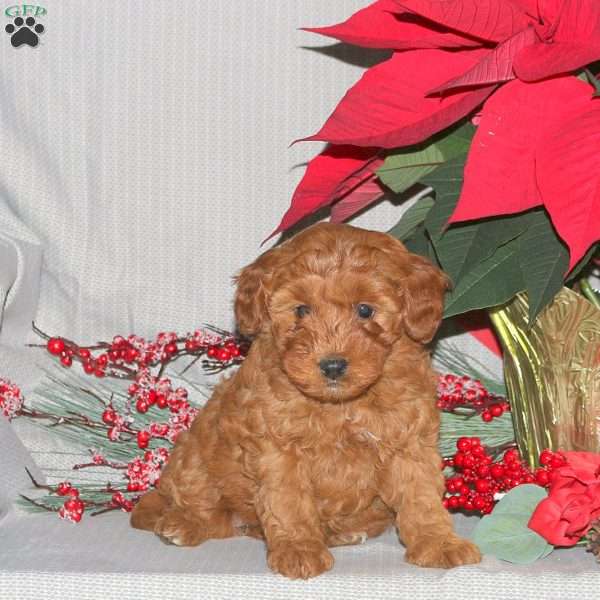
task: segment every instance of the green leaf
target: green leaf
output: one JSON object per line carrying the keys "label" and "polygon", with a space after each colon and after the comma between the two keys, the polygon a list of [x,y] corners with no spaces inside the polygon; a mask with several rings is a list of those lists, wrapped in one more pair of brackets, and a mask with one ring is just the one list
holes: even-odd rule
{"label": "green leaf", "polygon": [[393,154],[388,155],[383,164],[376,172],[380,180],[388,187],[397,193],[401,193],[430,173],[434,171],[443,163],[457,156],[466,155],[470,146],[475,129],[470,122],[466,122],[459,127],[445,131],[440,136],[436,136],[423,143],[403,149]]}
{"label": "green leaf", "polygon": [[418,200],[404,213],[398,222],[388,233],[397,239],[402,241],[408,238],[414,231],[416,227],[424,221],[427,214],[434,204],[434,199],[428,196]]}
{"label": "green leaf", "polygon": [[531,218],[528,228],[520,237],[519,262],[529,301],[529,326],[531,327],[541,310],[547,306],[564,284],[564,278],[569,265],[569,253],[567,248],[557,235],[547,214],[543,209],[530,212]]}
{"label": "green leaf", "polygon": [[506,302],[525,287],[519,263],[519,252],[520,246],[518,237],[499,248],[488,258],[482,261],[464,276],[446,297],[444,317],[448,317],[475,309],[491,307]]}
{"label": "green leaf", "polygon": [[509,562],[519,564],[529,564],[549,554],[554,548],[542,536],[529,529],[521,516],[505,514],[495,516],[493,513],[482,518],[473,535],[473,540],[484,555],[490,555]]}
{"label": "green leaf", "polygon": [[[398,155],[387,156],[384,163],[376,173],[381,182],[396,193],[402,193],[414,184],[420,181],[422,177],[435,170],[437,166],[443,162],[441,155],[438,161],[432,164],[426,164],[414,166],[409,166],[403,163],[405,158]],[[426,160],[423,156],[422,160]]]}
{"label": "green leaf", "polygon": [[425,223],[435,248],[439,261],[456,286],[462,277],[479,263],[488,258],[500,247],[526,230],[530,219],[529,213],[524,213],[452,225],[446,229],[446,224],[454,211],[462,187],[464,163],[464,158],[460,157],[439,168],[436,173],[424,179],[423,183],[432,186],[436,193],[436,201],[434,207],[428,213]]}
{"label": "green leaf", "polygon": [[493,515],[507,514],[527,516],[527,522],[540,502],[548,496],[547,491],[543,488],[534,484],[525,484],[515,487],[504,495],[494,508]]}
{"label": "green leaf", "polygon": [[465,156],[460,156],[447,162],[436,170],[436,172],[423,179],[421,183],[432,187],[435,192],[435,203],[434,207],[428,214],[425,221],[426,228],[433,240],[441,239],[445,231],[448,221],[456,206],[462,186],[465,161]]}
{"label": "green leaf", "polygon": [[503,497],[490,515],[483,517],[476,527],[473,536],[473,540],[479,547],[484,554],[488,554],[509,562],[520,564],[529,564],[549,554],[554,548],[544,538],[529,528],[528,523],[538,503],[548,495],[544,489],[536,485],[527,484],[515,487]]}
{"label": "green leaf", "polygon": [[590,260],[593,255],[598,249],[599,244],[593,244],[588,250],[583,258],[577,263],[573,269],[569,274],[566,281],[571,281],[577,277],[583,269],[583,268],[589,264]]}
{"label": "green leaf", "polygon": [[403,241],[408,251],[430,259],[434,264],[438,264],[432,244],[423,224],[419,224],[415,229],[413,233],[407,239]]}

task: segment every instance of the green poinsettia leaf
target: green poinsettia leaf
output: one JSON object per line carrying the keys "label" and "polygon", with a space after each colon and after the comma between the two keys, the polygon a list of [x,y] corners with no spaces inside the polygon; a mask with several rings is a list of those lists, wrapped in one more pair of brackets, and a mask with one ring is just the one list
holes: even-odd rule
{"label": "green poinsettia leaf", "polygon": [[468,311],[502,304],[524,289],[525,285],[519,263],[519,241],[517,237],[497,249],[492,255],[478,264],[461,279],[446,297],[444,317],[448,317]]}
{"label": "green poinsettia leaf", "polygon": [[415,229],[411,235],[407,239],[403,241],[408,251],[430,259],[435,264],[437,264],[437,260],[435,256],[435,252],[432,244],[423,224],[419,224]]}
{"label": "green poinsettia leaf", "polygon": [[418,200],[404,213],[398,222],[388,233],[397,239],[403,241],[409,238],[419,224],[423,223],[429,211],[434,204],[434,199],[428,196]]}
{"label": "green poinsettia leaf", "polygon": [[383,165],[375,172],[380,180],[388,187],[397,193],[401,193],[430,173],[434,171],[441,165],[457,156],[466,156],[474,134],[475,129],[472,123],[468,122],[458,127],[434,137],[421,144],[403,149],[387,156]]}
{"label": "green poinsettia leaf", "polygon": [[421,178],[436,169],[437,165],[441,164],[443,161],[441,157],[437,163],[414,166],[401,165],[398,155],[387,156],[383,166],[375,172],[381,182],[396,193],[401,193],[405,191],[410,187],[421,180]]}
{"label": "green poinsettia leaf", "polygon": [[588,250],[582,259],[577,263],[573,269],[568,275],[566,281],[571,281],[577,277],[581,272],[585,266],[587,266],[591,259],[593,255],[598,249],[598,244],[593,244]]}
{"label": "green poinsettia leaf", "polygon": [[544,489],[536,485],[527,484],[518,486],[506,494],[496,506],[491,514],[483,517],[476,527],[473,536],[473,540],[479,547],[484,554],[491,555],[506,561],[519,564],[529,564],[549,554],[555,548],[541,536],[528,527],[528,523],[536,507],[547,495]]}
{"label": "green poinsettia leaf", "polygon": [[435,206],[428,214],[425,223],[428,231],[433,240],[440,239],[446,230],[447,222],[456,206],[463,182],[463,174],[466,156],[461,155],[444,163],[433,173],[423,178],[421,184],[433,187],[435,194]]}
{"label": "green poinsettia leaf", "polygon": [[547,214],[543,209],[530,212],[531,220],[527,229],[520,237],[519,262],[529,301],[529,326],[531,327],[540,312],[547,306],[562,287],[569,264],[569,253],[567,248],[557,235]]}
{"label": "green poinsettia leaf", "polygon": [[434,245],[440,263],[456,286],[462,277],[479,263],[488,258],[501,246],[515,238],[527,229],[530,218],[529,214],[511,215],[454,225],[446,229],[448,220],[454,211],[461,190],[464,166],[464,157],[458,157],[439,168],[435,173],[421,182],[434,188],[436,195],[436,203],[427,216],[425,223]]}

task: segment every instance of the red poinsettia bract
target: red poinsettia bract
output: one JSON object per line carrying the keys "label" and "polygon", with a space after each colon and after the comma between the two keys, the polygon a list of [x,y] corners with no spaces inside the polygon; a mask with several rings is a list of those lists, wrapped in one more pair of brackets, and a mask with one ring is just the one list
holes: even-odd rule
{"label": "red poinsettia bract", "polygon": [[451,222],[515,213],[542,205],[547,209],[558,232],[571,249],[571,268],[600,236],[598,221],[599,187],[600,100],[593,99],[591,86],[573,77],[573,72],[600,58],[600,2],[593,0],[378,0],[338,25],[307,30],[361,46],[394,50],[389,59],[369,69],[347,93],[320,130],[306,139],[332,144],[311,161],[292,199],[291,205],[274,234],[284,230],[318,209],[335,203],[334,219],[345,219],[383,195],[374,173],[390,150],[422,142],[460,120],[483,104],[481,121],[468,156],[464,187]]}

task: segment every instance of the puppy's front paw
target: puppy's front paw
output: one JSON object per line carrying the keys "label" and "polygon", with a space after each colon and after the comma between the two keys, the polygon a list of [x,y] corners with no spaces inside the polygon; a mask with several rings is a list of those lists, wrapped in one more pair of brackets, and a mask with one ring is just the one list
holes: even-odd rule
{"label": "puppy's front paw", "polygon": [[157,521],[154,531],[162,540],[170,544],[181,546],[194,546],[198,545],[207,539],[206,526],[202,523],[193,521],[186,517],[185,513],[180,509],[175,508],[165,511],[164,515]]}
{"label": "puppy's front paw", "polygon": [[467,540],[454,535],[442,540],[431,537],[422,538],[407,548],[406,555],[406,561],[422,567],[445,568],[450,568],[462,565],[479,563],[481,560],[481,554],[477,546]]}
{"label": "puppy's front paw", "polygon": [[268,564],[272,570],[292,579],[307,579],[318,575],[332,568],[334,561],[333,557],[323,542],[315,541],[303,541],[299,542],[280,543],[268,551]]}

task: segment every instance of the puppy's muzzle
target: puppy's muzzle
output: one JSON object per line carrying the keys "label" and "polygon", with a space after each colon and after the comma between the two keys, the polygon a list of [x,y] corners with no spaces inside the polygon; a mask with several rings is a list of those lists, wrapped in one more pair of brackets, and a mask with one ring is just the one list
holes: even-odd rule
{"label": "puppy's muzzle", "polygon": [[346,359],[338,357],[323,358],[319,363],[320,370],[328,379],[335,380],[341,377],[346,371],[348,366],[348,362]]}

